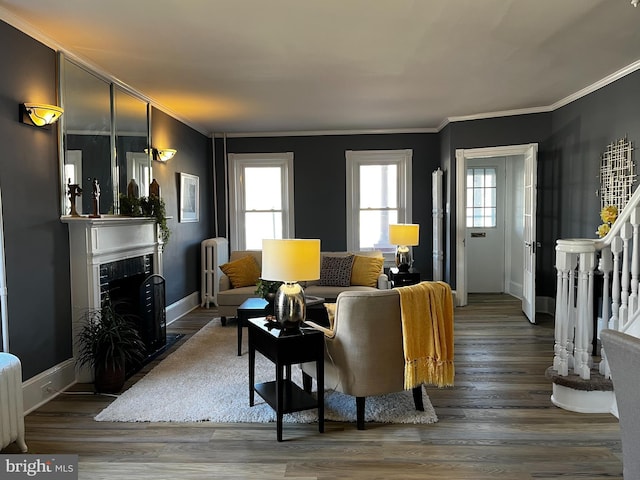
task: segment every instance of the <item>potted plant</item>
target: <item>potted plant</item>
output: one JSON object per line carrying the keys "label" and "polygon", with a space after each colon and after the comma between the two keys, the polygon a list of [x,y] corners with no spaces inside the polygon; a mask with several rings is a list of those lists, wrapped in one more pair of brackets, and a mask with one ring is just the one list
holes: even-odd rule
{"label": "potted plant", "polygon": [[127,365],[134,365],[144,359],[145,347],[135,326],[129,317],[118,312],[111,300],[107,296],[100,309],[90,310],[83,316],[83,324],[78,335],[79,352],[77,360],[78,366],[86,366],[94,370],[95,382],[96,392],[113,393],[120,391],[125,381],[126,369]]}
{"label": "potted plant", "polygon": [[171,233],[167,223],[166,212],[166,208],[164,200],[158,196],[153,194],[147,197],[138,197],[120,194],[120,212],[122,215],[136,217],[143,216],[154,217],[159,227],[161,241],[165,245],[168,243]]}
{"label": "potted plant", "polygon": [[260,278],[256,285],[256,289],[254,293],[258,295],[268,302],[267,314],[274,314],[274,304],[276,293],[283,282],[279,281],[275,281],[265,280]]}

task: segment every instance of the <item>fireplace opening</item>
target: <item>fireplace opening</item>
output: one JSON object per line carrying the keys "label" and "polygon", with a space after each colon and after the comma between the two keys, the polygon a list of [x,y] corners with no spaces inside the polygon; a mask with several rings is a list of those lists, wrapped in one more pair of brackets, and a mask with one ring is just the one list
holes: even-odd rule
{"label": "fireplace opening", "polygon": [[166,327],[165,292],[165,280],[161,275],[153,274],[153,255],[146,255],[138,257],[116,261],[100,266],[101,288],[101,294],[102,300],[108,295],[118,313],[125,315],[133,320],[145,347],[144,360],[140,365],[127,365],[127,376],[133,374],[142,366],[155,357],[158,352],[164,348],[167,342]]}

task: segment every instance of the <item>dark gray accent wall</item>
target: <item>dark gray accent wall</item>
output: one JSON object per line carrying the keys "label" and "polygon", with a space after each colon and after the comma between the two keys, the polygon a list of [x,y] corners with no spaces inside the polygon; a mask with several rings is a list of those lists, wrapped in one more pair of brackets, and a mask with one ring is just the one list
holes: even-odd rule
{"label": "dark gray accent wall", "polygon": [[[213,235],[212,149],[210,139],[154,107],[151,113],[151,143],[154,148],[175,148],[177,152],[174,158],[165,163],[153,161],[153,176],[161,186],[161,197],[165,200],[167,215],[173,218],[167,221],[172,233],[168,244],[164,250],[164,275],[166,279],[166,297],[167,305],[176,302],[195,292],[200,292],[200,242]],[[179,223],[179,215],[180,172],[199,176],[200,192],[200,221],[191,223]]]}
{"label": "dark gray accent wall", "polygon": [[[323,251],[340,251],[346,249],[346,168],[345,151],[352,150],[413,149],[412,173],[413,209],[413,222],[421,224],[420,245],[414,249],[415,266],[429,279],[432,272],[432,204],[431,174],[440,164],[438,134],[385,134],[233,138],[226,139],[227,153],[257,153],[294,152],[294,176],[295,236],[299,238],[320,238]],[[222,140],[218,138],[216,147],[219,173],[225,151],[220,151]],[[223,191],[219,190],[218,203],[226,204]],[[265,184],[265,195],[269,187]]]}
{"label": "dark gray accent wall", "polygon": [[557,238],[596,238],[595,232],[601,221],[599,215],[600,209],[599,196],[595,193],[599,188],[599,171],[601,158],[608,145],[626,136],[632,142],[634,149],[632,156],[638,170],[637,150],[640,144],[640,115],[637,110],[640,103],[640,72],[636,71],[582,98],[554,111],[551,115],[550,135],[543,146],[544,153],[539,164],[539,239],[546,247],[540,259],[537,289],[540,295],[555,296],[555,270],[549,266],[555,264],[555,257],[551,251]]}
{"label": "dark gray accent wall", "polygon": [[0,64],[3,72],[0,76],[0,141],[4,150],[0,164],[0,186],[2,197],[7,283],[10,352],[21,358],[25,380],[71,357],[71,312],[68,235],[66,224],[61,224],[57,126],[45,130],[18,123],[18,104],[25,102],[57,103],[56,82],[56,55],[54,51],[3,22],[0,23]]}

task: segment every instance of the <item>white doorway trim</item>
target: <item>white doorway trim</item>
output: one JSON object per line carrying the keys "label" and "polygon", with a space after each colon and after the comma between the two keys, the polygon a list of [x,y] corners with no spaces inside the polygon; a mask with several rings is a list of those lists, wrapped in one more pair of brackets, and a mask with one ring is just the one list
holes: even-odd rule
{"label": "white doorway trim", "polygon": [[525,155],[533,149],[537,153],[537,143],[506,146],[466,149],[456,149],[456,271],[456,306],[463,306],[468,304],[468,292],[465,247],[466,223],[466,160],[471,159],[494,157],[500,157],[520,155]]}

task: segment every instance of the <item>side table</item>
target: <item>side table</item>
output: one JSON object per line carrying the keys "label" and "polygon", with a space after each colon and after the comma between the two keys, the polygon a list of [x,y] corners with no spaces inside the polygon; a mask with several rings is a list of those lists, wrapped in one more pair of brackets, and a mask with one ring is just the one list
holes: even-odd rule
{"label": "side table", "polygon": [[[241,357],[242,333],[242,328],[247,325],[248,320],[251,318],[258,318],[273,314],[272,308],[267,301],[262,298],[257,297],[245,300],[237,309],[236,317],[237,315],[237,355]],[[321,307],[325,299],[321,297],[310,296],[306,296],[305,301],[306,307]]]}
{"label": "side table", "polygon": [[253,318],[264,317],[273,312],[269,312],[269,303],[262,298],[255,297],[257,298],[250,298],[244,301],[237,309],[237,355],[241,357],[242,333],[242,328],[247,325],[248,319]]}
{"label": "side table", "polygon": [[420,273],[418,270],[411,268],[406,272],[401,272],[397,267],[393,267],[389,269],[389,280],[393,287],[398,287],[403,286],[414,285],[420,283]]}
{"label": "side table", "polygon": [[[276,322],[269,322],[264,318],[253,318],[248,321],[249,347],[249,405],[254,406],[254,395],[256,391],[276,412],[277,420],[277,442],[282,441],[282,420],[284,414],[310,409],[317,408],[319,432],[324,432],[324,334],[320,331],[306,328],[287,330],[275,328]],[[317,399],[310,393],[311,377],[303,373],[303,385],[309,386],[309,390],[303,390],[291,380],[291,365],[313,361],[316,362],[317,386]],[[256,350],[275,364],[275,380],[255,385],[255,354]]]}

